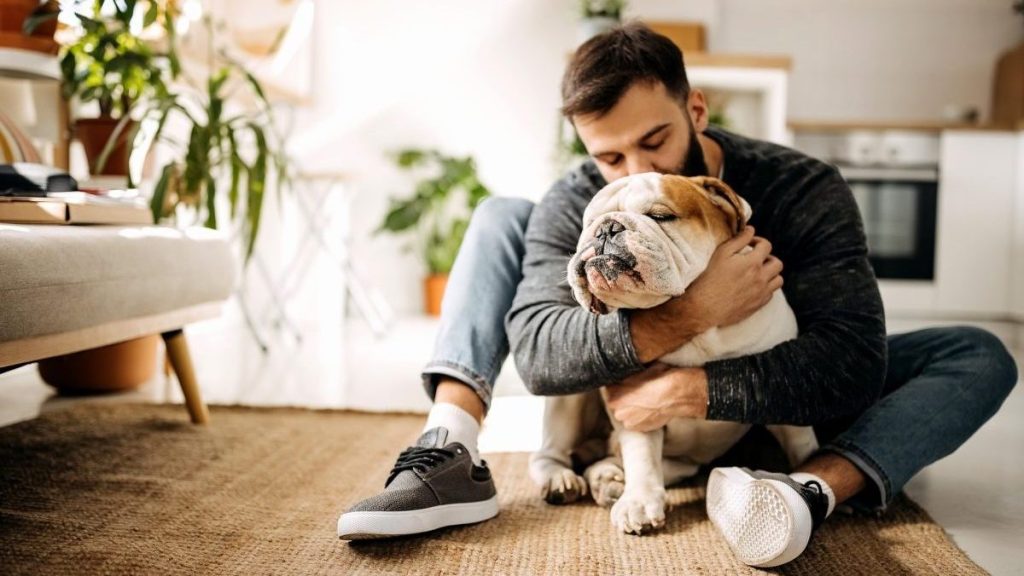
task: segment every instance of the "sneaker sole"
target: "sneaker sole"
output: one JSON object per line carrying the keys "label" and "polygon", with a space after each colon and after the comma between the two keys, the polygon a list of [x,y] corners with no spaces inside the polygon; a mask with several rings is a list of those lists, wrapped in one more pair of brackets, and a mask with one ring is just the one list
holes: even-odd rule
{"label": "sneaker sole", "polygon": [[361,540],[385,538],[422,533],[449,526],[477,523],[495,517],[499,512],[497,495],[487,500],[476,502],[450,504],[415,510],[382,512],[366,511],[343,513],[338,520],[338,537],[344,540]]}
{"label": "sneaker sole", "polygon": [[706,501],[708,515],[725,539],[736,557],[747,565],[765,568],[778,566],[793,560],[803,552],[810,538],[812,520],[806,503],[792,488],[776,480],[758,479],[737,468],[715,468],[709,476]]}

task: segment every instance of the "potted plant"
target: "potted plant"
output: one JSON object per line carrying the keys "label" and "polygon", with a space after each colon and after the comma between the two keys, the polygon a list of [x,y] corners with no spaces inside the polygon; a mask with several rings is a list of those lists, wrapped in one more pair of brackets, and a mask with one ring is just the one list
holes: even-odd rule
{"label": "potted plant", "polygon": [[58,46],[53,37],[56,30],[56,15],[60,8],[56,0],[0,0],[0,46],[41,52],[49,54],[57,54]]}
{"label": "potted plant", "polygon": [[416,183],[414,196],[402,199],[392,198],[387,214],[376,232],[404,233],[414,231],[418,234],[417,245],[422,247],[421,255],[429,274],[424,280],[425,308],[428,314],[435,316],[440,315],[440,306],[448,276],[460,247],[473,209],[491,193],[478,179],[475,162],[472,157],[451,157],[434,150],[407,149],[397,153],[395,161],[402,170],[428,171],[429,176],[422,178]]}
{"label": "potted plant", "polygon": [[[159,143],[169,117],[176,116],[185,121],[188,131],[187,141],[176,146],[174,157],[161,168],[151,201],[154,220],[177,219],[181,206],[207,227],[216,228],[226,219],[218,216],[218,197],[223,198],[229,221],[237,221],[246,261],[251,256],[258,233],[264,198],[269,182],[275,182],[279,188],[289,183],[288,162],[283,150],[283,140],[276,130],[271,106],[259,81],[239,63],[222,52],[215,52],[212,23],[207,17],[204,21],[208,35],[209,65],[206,77],[198,80],[182,74],[190,83],[179,91],[165,93],[155,98],[144,114],[157,120],[153,140]],[[247,91],[256,109],[230,110],[229,100],[242,97]]]}
{"label": "potted plant", "polygon": [[[274,129],[272,112],[261,85],[245,68],[222,53],[215,53],[212,22],[207,17],[203,22],[209,38],[207,68],[197,79],[177,63],[173,22],[168,21],[167,44],[168,68],[158,68],[164,76],[153,78],[161,87],[134,104],[130,110],[140,122],[155,125],[151,134],[134,133],[126,139],[126,148],[145,152],[143,142],[165,144],[170,158],[160,167],[151,202],[155,221],[188,218],[188,224],[199,222],[209,227],[219,227],[229,219],[218,217],[218,203],[230,211],[231,221],[237,221],[243,250],[247,261],[251,254],[257,235],[267,185],[274,177],[279,185],[287,181],[287,166],[280,139]],[[69,381],[81,386],[85,379],[80,362],[99,356],[107,364],[113,354],[119,355],[119,363],[141,363],[152,368],[156,365],[152,357],[139,358],[140,354],[154,355],[156,349],[141,346],[86,352],[75,362],[64,362],[61,366],[73,369]],[[240,97],[249,92],[255,102],[255,110],[239,109],[231,105],[233,97]],[[168,124],[188,135],[184,140],[166,137],[164,131]],[[117,125],[111,139],[118,138],[129,117],[125,115]],[[133,376],[132,382],[142,382],[150,377],[151,371],[146,375]],[[49,378],[57,379],[51,362],[47,367]],[[109,154],[112,147],[108,142],[104,155]]]}
{"label": "potted plant", "polygon": [[617,26],[621,20],[623,11],[626,5],[625,0],[580,0],[579,6],[581,19],[578,25],[578,44],[582,44],[591,38]]}
{"label": "potted plant", "polygon": [[[82,104],[96,103],[99,115],[94,118],[78,118],[74,124],[74,134],[85,148],[91,175],[126,175],[131,150],[129,144],[137,127],[130,115],[135,104],[167,93],[166,82],[175,77],[179,71],[176,57],[172,49],[160,52],[154,43],[143,38],[147,29],[158,28],[167,36],[173,39],[174,3],[130,0],[79,0],[68,4],[67,9],[76,21],[71,41],[65,42],[60,51],[60,64],[64,97]],[[56,18],[56,13],[42,5],[24,25],[27,32]]]}

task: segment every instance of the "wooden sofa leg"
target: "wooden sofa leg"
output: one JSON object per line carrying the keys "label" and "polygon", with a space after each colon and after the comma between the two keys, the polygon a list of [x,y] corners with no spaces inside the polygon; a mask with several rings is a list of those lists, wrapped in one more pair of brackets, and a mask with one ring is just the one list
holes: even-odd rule
{"label": "wooden sofa leg", "polygon": [[177,377],[184,395],[186,406],[193,424],[206,424],[209,420],[208,410],[201,398],[200,391],[195,377],[186,339],[182,329],[163,333],[162,337],[165,343],[168,358]]}

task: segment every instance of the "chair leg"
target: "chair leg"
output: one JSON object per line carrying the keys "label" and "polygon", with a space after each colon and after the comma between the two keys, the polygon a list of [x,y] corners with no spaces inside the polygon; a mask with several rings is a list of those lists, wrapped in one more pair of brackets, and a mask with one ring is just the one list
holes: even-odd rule
{"label": "chair leg", "polygon": [[161,334],[167,350],[167,356],[180,384],[185,399],[185,403],[193,424],[206,424],[209,420],[208,410],[201,398],[200,391],[194,373],[186,339],[183,330],[179,329]]}

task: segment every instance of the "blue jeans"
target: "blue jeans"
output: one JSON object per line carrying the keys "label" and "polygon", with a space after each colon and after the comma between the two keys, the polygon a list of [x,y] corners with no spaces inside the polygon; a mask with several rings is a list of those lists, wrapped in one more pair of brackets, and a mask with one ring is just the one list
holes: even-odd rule
{"label": "blue jeans", "polygon": [[[972,327],[948,327],[888,336],[888,368],[882,398],[859,416],[814,426],[823,450],[845,456],[870,479],[869,487],[850,502],[854,507],[884,509],[910,478],[924,467],[953,452],[996,412],[1017,381],[1017,366],[1001,342],[991,333]],[[524,199],[489,198],[477,207],[452,271],[442,307],[441,323],[433,359],[423,371],[424,387],[433,399],[438,375],[447,375],[470,386],[489,409],[494,382],[510,348],[503,324],[521,278],[521,264],[525,249],[525,229],[534,204]]]}

